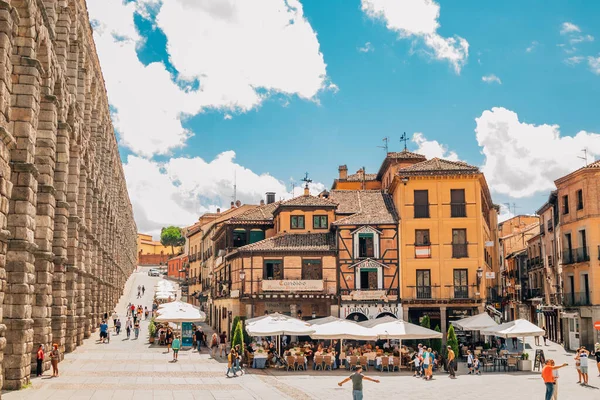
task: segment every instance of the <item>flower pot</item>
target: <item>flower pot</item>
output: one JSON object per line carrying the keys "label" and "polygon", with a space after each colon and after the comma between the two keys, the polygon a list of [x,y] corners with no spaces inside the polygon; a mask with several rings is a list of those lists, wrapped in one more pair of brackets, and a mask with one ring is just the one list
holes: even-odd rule
{"label": "flower pot", "polygon": [[149,343],[152,343],[150,344],[154,343],[155,339],[155,338],[151,336],[150,338],[149,336]]}
{"label": "flower pot", "polygon": [[519,371],[532,371],[532,360],[518,360],[518,364],[517,366]]}

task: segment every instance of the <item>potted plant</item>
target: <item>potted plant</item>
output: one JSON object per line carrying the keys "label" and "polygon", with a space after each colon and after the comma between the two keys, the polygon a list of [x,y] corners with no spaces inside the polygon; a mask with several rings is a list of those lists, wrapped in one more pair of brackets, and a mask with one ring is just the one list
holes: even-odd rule
{"label": "potted plant", "polygon": [[153,317],[150,322],[148,327],[149,337],[149,343],[154,343],[156,334],[156,325]]}
{"label": "potted plant", "polygon": [[532,362],[529,358],[529,354],[527,352],[523,352],[518,363],[518,370],[525,371],[531,371],[532,369]]}

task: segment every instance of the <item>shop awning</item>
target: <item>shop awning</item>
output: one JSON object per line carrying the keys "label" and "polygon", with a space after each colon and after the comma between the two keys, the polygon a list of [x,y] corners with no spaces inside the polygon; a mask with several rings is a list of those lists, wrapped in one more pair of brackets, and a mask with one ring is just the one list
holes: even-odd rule
{"label": "shop awning", "polygon": [[468,317],[455,321],[451,321],[452,325],[462,330],[475,331],[479,331],[484,329],[498,326],[498,324],[485,312],[474,316]]}

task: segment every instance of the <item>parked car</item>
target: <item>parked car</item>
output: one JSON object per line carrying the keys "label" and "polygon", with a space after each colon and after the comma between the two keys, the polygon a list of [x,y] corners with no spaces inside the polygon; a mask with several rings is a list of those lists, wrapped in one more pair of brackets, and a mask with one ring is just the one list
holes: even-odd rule
{"label": "parked car", "polygon": [[148,275],[151,276],[157,277],[160,276],[160,272],[158,270],[154,269],[151,269],[148,271]]}

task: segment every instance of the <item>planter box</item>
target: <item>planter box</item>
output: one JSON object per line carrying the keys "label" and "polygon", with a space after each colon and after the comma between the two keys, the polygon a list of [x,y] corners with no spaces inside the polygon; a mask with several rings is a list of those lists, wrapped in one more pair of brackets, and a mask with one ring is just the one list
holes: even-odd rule
{"label": "planter box", "polygon": [[519,371],[532,371],[532,367],[533,365],[532,360],[518,360],[518,364],[517,366]]}

